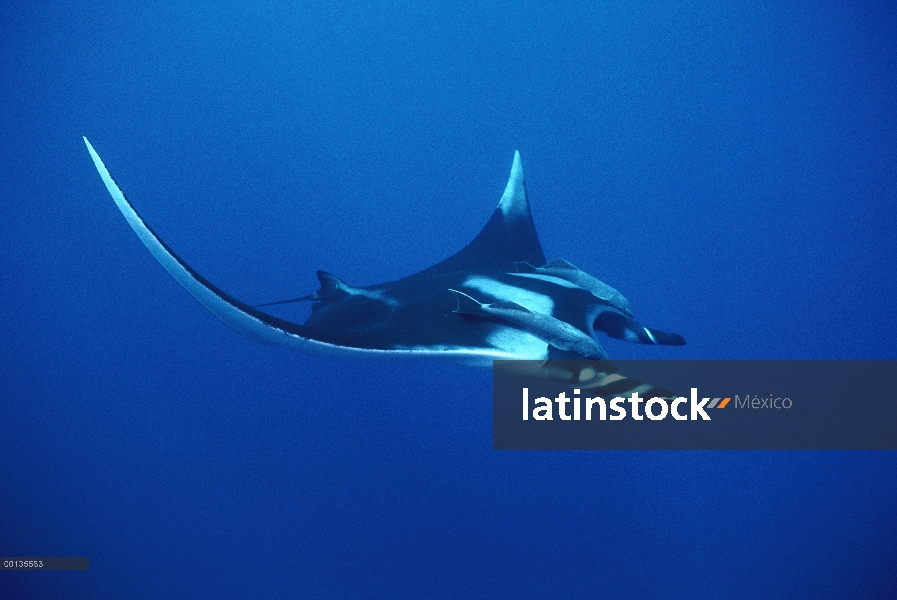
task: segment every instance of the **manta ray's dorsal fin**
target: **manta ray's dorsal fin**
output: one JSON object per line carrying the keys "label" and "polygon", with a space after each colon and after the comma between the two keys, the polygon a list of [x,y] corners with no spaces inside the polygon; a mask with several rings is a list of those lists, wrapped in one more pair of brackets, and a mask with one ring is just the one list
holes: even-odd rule
{"label": "manta ray's dorsal fin", "polygon": [[485,226],[475,238],[463,249],[449,258],[406,279],[467,270],[514,272],[514,262],[523,261],[538,265],[545,264],[545,258],[534,225],[526,193],[523,171],[519,152],[515,152],[514,159],[509,179],[498,206]]}
{"label": "manta ray's dorsal fin", "polygon": [[322,270],[317,270],[317,276],[321,286],[314,296],[316,300],[330,299],[353,293],[352,288],[335,276]]}
{"label": "manta ray's dorsal fin", "polygon": [[322,270],[318,270],[317,274],[320,284],[320,289],[312,294],[298,298],[265,303],[254,305],[256,308],[275,305],[307,301],[311,301],[316,302],[324,300],[331,300],[357,294],[370,295],[370,293],[348,285],[336,276]]}

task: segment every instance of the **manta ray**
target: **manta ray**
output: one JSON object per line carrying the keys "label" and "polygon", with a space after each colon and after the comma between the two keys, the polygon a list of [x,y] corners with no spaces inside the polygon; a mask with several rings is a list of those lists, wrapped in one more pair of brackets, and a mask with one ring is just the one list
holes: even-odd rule
{"label": "manta ray", "polygon": [[[182,259],[147,225],[120,189],[87,138],[83,139],[104,184],[131,228],[155,258],[181,286],[216,317],[242,335],[259,343],[307,352],[376,358],[442,358],[473,366],[491,366],[493,360],[607,359],[596,333],[641,344],[682,345],[686,341],[679,335],[645,327],[635,320],[629,303],[618,291],[562,259],[547,263],[532,219],[519,152],[515,152],[509,179],[498,206],[480,233],[461,251],[437,264],[396,281],[355,287],[324,271],[316,272],[321,288],[308,296],[253,306],[239,300],[215,286]],[[303,324],[288,321],[262,311],[262,307],[290,302],[311,302],[311,314]]]}

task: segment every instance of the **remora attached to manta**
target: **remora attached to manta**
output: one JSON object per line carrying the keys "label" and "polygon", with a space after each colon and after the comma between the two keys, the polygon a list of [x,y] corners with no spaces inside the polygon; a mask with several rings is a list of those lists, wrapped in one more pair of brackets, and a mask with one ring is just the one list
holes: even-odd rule
{"label": "remora attached to manta", "polygon": [[148,250],[179,284],[215,316],[242,335],[260,343],[309,352],[321,352],[363,357],[440,357],[475,366],[491,366],[493,360],[597,359],[607,357],[596,336],[597,330],[611,337],[646,344],[681,345],[686,341],[679,335],[644,327],[633,318],[629,303],[618,291],[563,260],[546,263],[529,208],[519,153],[515,152],[511,174],[499,205],[481,232],[461,251],[436,265],[396,281],[356,288],[323,271],[318,271],[321,289],[309,296],[267,304],[303,301],[313,302],[311,315],[304,324],[289,322],[258,309],[231,296],[209,282],[170,249],[143,220],[123,194],[87,138],[83,139],[102,179],[124,217]]}

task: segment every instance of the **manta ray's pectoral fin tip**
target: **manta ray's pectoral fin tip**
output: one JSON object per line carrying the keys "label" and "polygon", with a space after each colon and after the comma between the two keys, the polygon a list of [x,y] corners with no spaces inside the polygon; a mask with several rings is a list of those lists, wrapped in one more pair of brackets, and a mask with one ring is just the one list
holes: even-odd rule
{"label": "manta ray's pectoral fin tip", "polygon": [[526,194],[522,163],[519,152],[515,150],[513,162],[508,182],[498,207],[505,217],[528,216],[529,208]]}
{"label": "manta ray's pectoral fin tip", "polygon": [[511,172],[500,201],[483,229],[468,245],[454,255],[435,265],[406,278],[413,279],[461,271],[512,270],[514,261],[525,261],[535,264],[545,264],[545,259],[532,218],[525,188],[522,164],[519,152],[515,152]]}
{"label": "manta ray's pectoral fin tip", "polygon": [[87,136],[81,136],[95,165],[100,172],[102,177],[105,168],[102,161],[95,150],[92,145],[86,137]]}
{"label": "manta ray's pectoral fin tip", "polygon": [[107,177],[111,178],[105,166],[92,145],[86,137],[87,136],[81,136],[84,142],[94,163],[105,183]]}

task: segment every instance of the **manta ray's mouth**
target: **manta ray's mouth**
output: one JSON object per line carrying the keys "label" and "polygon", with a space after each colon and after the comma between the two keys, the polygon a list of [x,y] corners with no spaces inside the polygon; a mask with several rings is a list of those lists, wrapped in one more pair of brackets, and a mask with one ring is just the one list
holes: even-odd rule
{"label": "manta ray's mouth", "polygon": [[604,333],[610,337],[637,343],[676,346],[685,345],[686,341],[681,335],[644,327],[635,320],[613,310],[607,310],[598,314],[593,323],[593,328]]}

